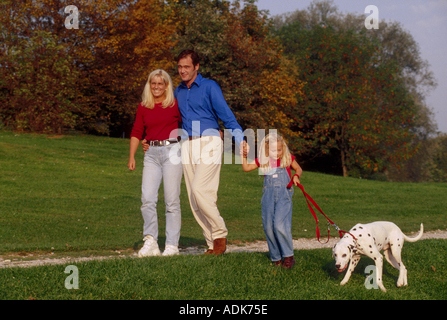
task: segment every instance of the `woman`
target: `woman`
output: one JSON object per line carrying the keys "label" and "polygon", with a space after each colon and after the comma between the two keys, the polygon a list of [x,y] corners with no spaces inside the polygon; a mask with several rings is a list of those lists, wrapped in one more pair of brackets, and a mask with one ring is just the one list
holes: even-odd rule
{"label": "woman", "polygon": [[145,152],[142,185],[142,204],[141,211],[144,219],[143,234],[144,245],[138,253],[139,257],[160,255],[158,244],[158,229],[157,208],[158,192],[162,178],[164,187],[164,198],[166,206],[166,243],[163,256],[179,254],[178,246],[181,225],[180,192],[180,187],[182,176],[182,164],[180,160],[180,147],[177,129],[181,120],[178,106],[173,94],[173,86],[170,76],[163,70],[155,70],[150,74],[142,95],[142,101],[138,107],[135,121],[131,135],[128,168],[135,171],[135,154],[138,147],[139,141],[143,139],[143,132],[147,133],[145,137],[149,144],[149,149]]}

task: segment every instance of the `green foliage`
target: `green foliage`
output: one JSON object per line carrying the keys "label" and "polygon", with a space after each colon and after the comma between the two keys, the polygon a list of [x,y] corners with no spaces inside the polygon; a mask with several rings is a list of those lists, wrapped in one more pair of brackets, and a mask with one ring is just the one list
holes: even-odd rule
{"label": "green foliage", "polygon": [[435,150],[433,158],[433,162],[429,165],[431,174],[433,181],[438,182],[447,182],[447,135],[444,134],[438,137],[435,141]]}
{"label": "green foliage", "polygon": [[286,50],[296,62],[296,66],[301,72],[298,78],[304,82],[302,107],[294,110],[293,115],[297,130],[302,132],[302,141],[293,148],[313,156],[320,156],[332,153],[340,157],[344,176],[356,168],[366,175],[385,170],[387,166],[400,162],[410,157],[414,151],[409,145],[413,135],[411,129],[416,115],[413,104],[399,76],[398,68],[391,63],[383,63],[378,54],[378,46],[362,34],[341,31],[337,32],[331,27],[315,27],[309,30],[301,28],[299,22],[286,26],[277,32]]}

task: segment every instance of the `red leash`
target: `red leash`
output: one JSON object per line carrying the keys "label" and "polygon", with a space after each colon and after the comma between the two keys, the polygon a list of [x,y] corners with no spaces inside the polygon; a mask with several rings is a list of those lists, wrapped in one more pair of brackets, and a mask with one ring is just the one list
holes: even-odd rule
{"label": "red leash", "polygon": [[[324,244],[329,242],[330,234],[330,225],[334,226],[335,229],[339,232],[340,238],[342,238],[344,233],[346,233],[350,235],[355,239],[353,240],[358,240],[350,233],[342,230],[333,222],[327,217],[314,200],[305,192],[304,187],[300,184],[298,184],[298,186],[302,191],[306,199],[309,208],[316,222],[316,230],[317,238],[320,243]],[[314,207],[318,209],[323,216],[327,219],[328,223],[328,240],[324,243],[321,242],[320,239],[319,223],[318,219],[314,210],[309,202],[310,201]],[[291,183],[293,184],[292,180]],[[291,184],[288,185],[292,186]]]}

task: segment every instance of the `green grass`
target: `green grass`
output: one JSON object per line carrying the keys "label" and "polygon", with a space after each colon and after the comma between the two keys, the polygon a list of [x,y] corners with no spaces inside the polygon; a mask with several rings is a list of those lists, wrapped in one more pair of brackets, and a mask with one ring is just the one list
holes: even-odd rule
{"label": "green grass", "polygon": [[138,299],[161,300],[284,300],[307,299],[409,299],[413,300],[438,299],[442,300],[447,298],[447,271],[445,258],[447,254],[447,242],[442,240],[426,240],[404,245],[404,259],[408,272],[408,287],[396,288],[398,271],[385,263],[383,280],[388,292],[365,288],[365,268],[374,263],[371,259],[363,257],[348,283],[344,287],[339,284],[344,275],[338,273],[335,269],[330,249],[306,250],[295,251],[296,266],[291,270],[285,270],[272,266],[268,262],[267,253],[232,253],[217,257],[211,256],[186,256],[118,259],[75,264],[79,272],[79,289],[66,290],[64,281],[68,275],[64,273],[66,265],[25,268],[11,268],[0,270],[0,281],[2,285],[0,292],[0,300],[11,299]]}
{"label": "green grass", "polygon": [[[142,220],[140,209],[142,161],[143,154],[140,148],[137,155],[137,170],[130,172],[127,168],[129,140],[88,136],[73,136],[53,137],[41,135],[0,132],[0,256],[29,252],[53,252],[57,255],[69,255],[98,254],[105,250],[138,250],[142,244]],[[356,299],[431,299],[446,299],[445,272],[446,240],[427,240],[413,244],[407,244],[404,249],[404,260],[409,270],[410,287],[397,289],[394,284],[397,272],[388,265],[389,278],[384,280],[389,294],[363,288],[364,276],[360,271],[344,288],[338,285],[341,279],[334,269],[329,249],[296,252],[297,265],[290,273],[269,266],[267,254],[228,254],[223,257],[174,257],[170,259],[128,259],[78,264],[81,276],[81,290],[67,290],[64,286],[64,266],[53,266],[24,269],[1,269],[0,276],[4,290],[0,289],[0,299],[26,299],[30,296],[41,299],[138,299],[309,299]],[[341,229],[348,230],[355,224],[383,220],[393,221],[405,232],[418,231],[420,223],[424,223],[425,230],[447,229],[447,184],[422,184],[378,182],[305,172],[301,180],[306,190]],[[229,229],[228,241],[232,243],[265,239],[260,214],[262,179],[256,172],[244,173],[239,165],[222,165],[218,207]],[[295,238],[315,236],[315,222],[299,189],[295,188],[292,233]],[[181,246],[205,245],[202,232],[191,213],[184,184],[182,184],[181,204],[182,216]],[[164,209],[163,192],[159,194],[160,247],[164,248]],[[323,235],[326,224],[323,217],[319,215]]]}
{"label": "green grass", "polygon": [[[48,136],[0,132],[0,254],[21,251],[71,251],[137,248],[141,246],[143,221],[140,211],[142,160],[143,154],[140,147],[137,156],[137,170],[130,172],[127,168],[129,140],[88,136],[67,136],[54,138]],[[390,220],[399,225],[404,232],[417,231],[422,221],[426,230],[447,229],[447,184],[417,184],[377,182],[306,172],[302,175],[302,182],[306,189],[330,218],[343,229],[347,230],[359,222],[365,223],[377,220]],[[239,165],[224,165],[221,172],[218,206],[229,231],[228,241],[250,241],[264,238],[260,213],[260,203],[262,188],[262,177],[255,172],[244,173]],[[292,229],[294,238],[315,236],[315,222],[299,189],[295,188]],[[182,182],[181,200],[182,212],[182,228],[180,242],[182,246],[205,245],[201,230],[192,216],[185,187]],[[159,202],[160,246],[164,246],[164,194],[160,191]],[[323,234],[326,227],[325,218],[319,214]]]}

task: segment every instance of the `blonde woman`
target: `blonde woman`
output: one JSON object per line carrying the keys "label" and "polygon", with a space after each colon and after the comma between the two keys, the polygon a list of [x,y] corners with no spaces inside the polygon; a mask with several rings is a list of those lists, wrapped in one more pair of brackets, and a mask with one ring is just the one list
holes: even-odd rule
{"label": "blonde woman", "polygon": [[181,159],[178,133],[179,123],[181,119],[177,103],[174,97],[172,81],[169,75],[163,70],[158,69],[152,72],[149,76],[142,95],[142,101],[138,107],[131,135],[128,168],[135,171],[135,154],[140,141],[144,138],[148,141],[149,149],[145,152],[142,185],[142,203],[141,210],[144,221],[143,232],[144,245],[138,253],[139,257],[160,255],[158,243],[158,227],[157,208],[158,192],[162,179],[164,187],[164,197],[166,208],[166,240],[164,256],[179,254],[178,246],[181,225],[180,192],[180,185],[182,177],[182,161],[172,161],[172,155],[176,155],[177,159]]}
{"label": "blonde woman", "polygon": [[[251,171],[259,168],[264,177],[263,195],[261,201],[263,227],[265,233],[272,262],[277,266],[281,266],[287,269],[291,269],[295,263],[293,256],[293,241],[291,231],[292,209],[293,205],[292,201],[293,189],[291,183],[298,185],[302,170],[296,161],[294,156],[290,154],[289,149],[283,137],[275,133],[271,133],[262,140],[259,150],[259,158],[255,159],[252,163],[247,163],[247,151],[241,148],[241,153],[243,157],[242,167],[245,172]],[[291,172],[292,168],[296,174],[292,177]]]}

